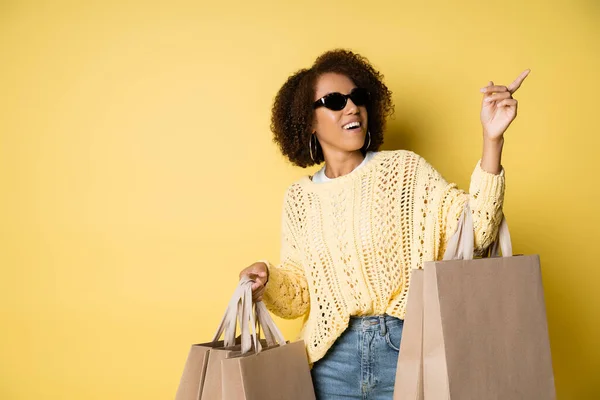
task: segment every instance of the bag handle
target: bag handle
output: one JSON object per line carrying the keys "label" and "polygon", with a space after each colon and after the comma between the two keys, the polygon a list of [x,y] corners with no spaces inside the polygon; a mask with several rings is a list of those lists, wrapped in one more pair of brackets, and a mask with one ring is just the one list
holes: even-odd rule
{"label": "bag handle", "polygon": [[238,320],[240,324],[242,353],[246,353],[250,350],[253,338],[255,342],[255,347],[258,351],[258,340],[256,340],[256,331],[253,336],[249,331],[248,319],[251,319],[251,325],[255,328],[254,314],[251,309],[252,305],[252,292],[251,288],[253,281],[246,277],[241,278],[229,302],[228,306],[216,332],[213,338],[213,344],[223,335],[225,347],[230,347],[236,345],[235,338]]}
{"label": "bag handle", "polygon": [[499,227],[498,238],[492,243],[491,248],[490,257],[500,257],[500,249],[503,257],[508,257],[513,256],[512,242],[506,219],[506,218],[503,214],[503,218]]}
{"label": "bag handle", "polygon": [[[449,239],[447,247],[442,260],[455,260],[459,259],[472,260],[474,256],[474,228],[472,214],[468,200],[464,208],[458,223],[458,228],[454,235]],[[510,257],[513,255],[512,250],[512,243],[505,215],[504,214],[499,227],[497,238],[490,246],[490,257],[500,257],[499,250],[502,250],[502,257]]]}
{"label": "bag handle", "polygon": [[269,347],[276,344],[285,345],[285,340],[282,333],[276,326],[263,302],[253,303],[252,294],[252,285],[255,281],[244,275],[240,280],[231,298],[225,313],[213,338],[213,343],[219,340],[222,334],[224,337],[224,347],[230,347],[235,345],[235,337],[238,320],[240,325],[241,354],[246,354],[251,350],[253,345],[257,354],[263,349],[260,342],[260,328],[262,327],[265,333],[265,338]]}
{"label": "bag handle", "polygon": [[282,346],[286,344],[283,334],[275,324],[273,320],[264,303],[261,301],[255,304],[256,311],[259,328],[262,327],[268,346],[272,346],[278,344]]}

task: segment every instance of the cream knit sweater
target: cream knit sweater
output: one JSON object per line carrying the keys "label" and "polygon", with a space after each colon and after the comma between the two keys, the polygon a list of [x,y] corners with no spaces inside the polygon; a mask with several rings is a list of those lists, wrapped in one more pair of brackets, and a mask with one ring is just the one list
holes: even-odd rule
{"label": "cream knit sweater", "polygon": [[505,185],[504,169],[497,175],[482,170],[479,159],[472,174],[469,193],[446,181],[425,159],[413,152],[405,150],[375,152],[372,158],[346,175],[320,183],[313,182],[308,174],[292,183],[285,193],[282,212],[280,264],[274,265],[262,259],[268,265],[269,277],[263,299],[269,310],[279,317],[290,319],[304,316],[304,325],[299,337],[305,341],[310,363],[319,360],[347,327],[350,316],[376,315],[385,313],[403,319],[412,268],[422,268],[423,261],[440,260],[444,254],[446,242],[456,230],[465,202],[469,201],[474,221],[476,254],[481,254],[495,239],[501,219]]}

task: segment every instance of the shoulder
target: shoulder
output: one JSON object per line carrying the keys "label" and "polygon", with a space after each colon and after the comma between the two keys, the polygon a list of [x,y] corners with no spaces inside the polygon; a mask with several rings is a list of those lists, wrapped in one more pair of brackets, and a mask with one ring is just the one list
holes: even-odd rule
{"label": "shoulder", "polygon": [[395,150],[381,150],[377,153],[381,153],[384,158],[396,158],[401,157],[418,158],[422,158],[420,155],[413,151],[405,149],[399,149]]}
{"label": "shoulder", "polygon": [[426,163],[425,159],[414,151],[403,149],[396,150],[380,150],[381,158],[382,162],[389,166],[402,167],[410,169],[413,169],[422,163]]}
{"label": "shoulder", "polygon": [[304,186],[304,181],[309,178],[306,176],[304,176],[298,179],[297,179],[290,184],[285,190],[283,198],[284,199],[284,203],[290,205],[290,203],[294,203],[299,201],[302,198],[305,191]]}

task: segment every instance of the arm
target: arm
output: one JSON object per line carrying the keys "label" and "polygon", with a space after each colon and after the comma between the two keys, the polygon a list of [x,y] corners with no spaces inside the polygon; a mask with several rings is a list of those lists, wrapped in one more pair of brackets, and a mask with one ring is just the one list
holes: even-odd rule
{"label": "arm", "polygon": [[297,232],[293,223],[295,221],[293,204],[290,199],[289,188],[285,196],[282,213],[280,264],[274,265],[265,260],[259,260],[266,264],[269,272],[263,300],[268,309],[281,318],[292,319],[302,316],[309,310],[310,300],[308,285],[301,263],[300,252],[297,239]]}
{"label": "arm", "polygon": [[504,171],[501,165],[501,157],[505,132],[517,115],[517,100],[512,97],[530,72],[527,68],[508,87],[501,85],[494,85],[493,80],[480,90],[483,94],[482,100],[481,119],[483,130],[483,155],[472,174],[469,195],[458,189],[453,185],[448,185],[439,175],[432,171],[444,188],[441,192],[441,200],[439,208],[438,228],[441,237],[438,257],[443,257],[447,241],[456,230],[462,209],[468,200],[473,216],[475,239],[475,255],[481,255],[496,238],[503,213],[502,209],[505,189]]}
{"label": "arm", "polygon": [[437,211],[436,228],[439,233],[439,248],[436,256],[438,260],[442,258],[446,248],[447,242],[457,229],[461,214],[467,201],[473,215],[475,243],[474,242],[475,255],[482,255],[487,248],[493,243],[496,238],[499,226],[503,216],[503,206],[505,187],[505,177],[504,170],[500,165],[498,175],[489,172],[482,168],[483,157],[477,164],[471,176],[469,193],[459,189],[455,183],[449,183],[426,161],[422,158],[422,163],[430,182],[430,187],[434,187],[435,191],[431,193],[432,199],[432,204],[437,205]]}

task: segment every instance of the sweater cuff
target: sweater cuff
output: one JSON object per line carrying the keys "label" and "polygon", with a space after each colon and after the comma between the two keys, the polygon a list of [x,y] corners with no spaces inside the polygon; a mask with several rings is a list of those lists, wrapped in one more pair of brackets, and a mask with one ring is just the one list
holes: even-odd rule
{"label": "sweater cuff", "polygon": [[481,158],[477,163],[471,177],[471,182],[470,193],[475,194],[478,196],[482,195],[488,197],[500,198],[504,192],[505,180],[505,170],[501,165],[501,170],[499,174],[490,173],[481,167]]}

